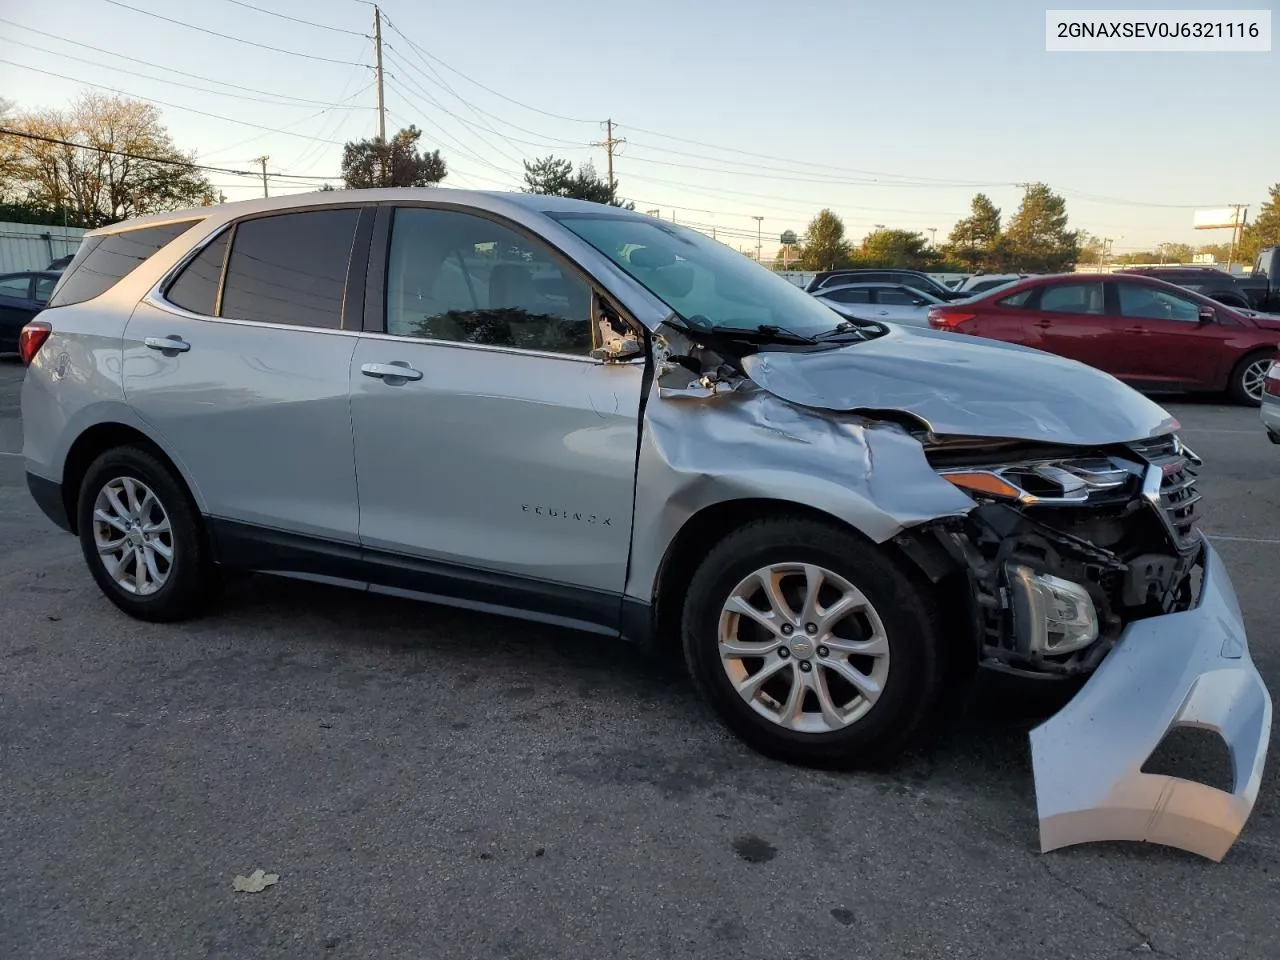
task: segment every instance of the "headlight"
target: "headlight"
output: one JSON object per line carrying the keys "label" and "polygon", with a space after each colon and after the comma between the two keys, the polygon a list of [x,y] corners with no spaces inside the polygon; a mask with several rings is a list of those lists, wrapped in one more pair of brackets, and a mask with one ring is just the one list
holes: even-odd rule
{"label": "headlight", "polygon": [[1067,460],[1028,462],[988,468],[958,468],[939,471],[943,478],[970,493],[983,497],[1010,500],[1026,505],[1080,504],[1086,502],[1096,494],[1123,489],[1134,476],[1133,467],[1121,464],[1107,457],[1096,457]]}

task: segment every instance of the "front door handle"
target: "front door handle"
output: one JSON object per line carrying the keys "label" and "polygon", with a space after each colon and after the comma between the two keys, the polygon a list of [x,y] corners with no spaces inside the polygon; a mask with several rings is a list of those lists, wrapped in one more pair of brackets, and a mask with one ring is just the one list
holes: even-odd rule
{"label": "front door handle", "polygon": [[405,361],[392,361],[388,363],[367,363],[362,365],[361,372],[366,376],[382,379],[386,382],[418,381],[423,378],[422,372],[411,367]]}
{"label": "front door handle", "polygon": [[146,337],[143,342],[146,347],[154,350],[178,352],[188,352],[191,348],[190,344],[177,335],[170,335],[166,337]]}

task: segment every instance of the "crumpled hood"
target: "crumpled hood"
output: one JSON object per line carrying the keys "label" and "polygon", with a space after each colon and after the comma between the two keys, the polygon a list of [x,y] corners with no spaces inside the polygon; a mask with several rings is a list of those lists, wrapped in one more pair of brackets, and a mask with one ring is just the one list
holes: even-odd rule
{"label": "crumpled hood", "polygon": [[936,434],[976,436],[1079,445],[1098,445],[1135,440],[1174,431],[1179,425],[1165,410],[1111,376],[1077,362],[1031,349],[966,335],[900,327],[877,339],[819,352],[760,351],[743,359],[745,372],[757,385],[792,403],[836,411],[905,411],[925,420]]}

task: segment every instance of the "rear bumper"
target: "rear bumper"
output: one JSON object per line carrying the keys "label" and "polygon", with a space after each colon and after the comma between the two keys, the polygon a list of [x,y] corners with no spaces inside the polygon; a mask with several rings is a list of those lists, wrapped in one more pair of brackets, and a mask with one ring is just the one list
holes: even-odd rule
{"label": "rear bumper", "polygon": [[1269,437],[1273,442],[1280,443],[1280,399],[1264,395],[1261,405],[1260,416],[1262,423],[1266,429]]}
{"label": "rear bumper", "polygon": [[36,475],[28,471],[26,475],[28,490],[42,512],[59,527],[72,534],[74,530],[68,516],[63,497],[61,484]]}
{"label": "rear bumper", "polygon": [[[1199,606],[1192,610],[1141,621],[1130,626],[1077,696],[1064,709],[1030,733],[1042,852],[1089,841],[1120,840],[1148,841],[1183,849],[1217,861],[1223,858],[1245,825],[1256,799],[1264,767],[1272,720],[1272,700],[1249,656],[1242,615],[1224,565],[1206,543],[1205,572]],[[1181,725],[1218,732],[1231,749],[1234,785],[1231,793],[1177,777],[1141,773],[1141,768],[1168,732]]]}

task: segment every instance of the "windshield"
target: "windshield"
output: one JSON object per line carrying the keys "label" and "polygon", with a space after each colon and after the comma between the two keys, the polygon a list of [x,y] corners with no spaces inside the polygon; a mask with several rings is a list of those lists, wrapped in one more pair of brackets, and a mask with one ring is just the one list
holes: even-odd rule
{"label": "windshield", "polygon": [[560,214],[555,219],[614,262],[682,318],[696,322],[702,320],[716,327],[753,329],[769,324],[806,337],[833,329],[842,319],[819,300],[730,247],[688,228],[635,216],[586,215]]}

